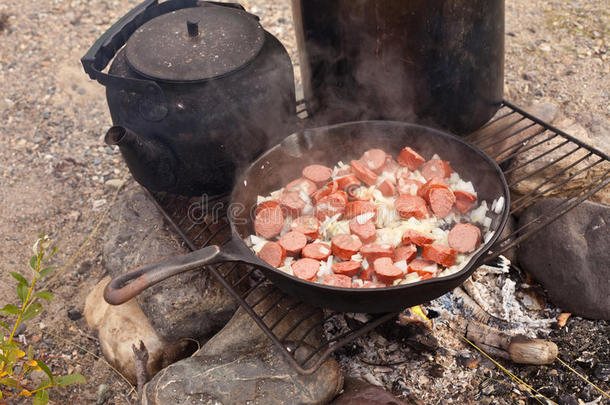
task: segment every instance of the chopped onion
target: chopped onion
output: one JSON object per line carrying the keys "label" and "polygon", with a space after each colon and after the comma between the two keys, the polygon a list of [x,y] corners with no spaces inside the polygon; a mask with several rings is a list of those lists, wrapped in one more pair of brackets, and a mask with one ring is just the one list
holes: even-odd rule
{"label": "chopped onion", "polygon": [[485,234],[484,241],[485,244],[489,242],[494,235],[495,233],[494,231],[490,231]]}
{"label": "chopped onion", "polygon": [[485,217],[483,221],[483,225],[485,228],[489,228],[491,226],[492,220],[490,217]]}
{"label": "chopped onion", "polygon": [[420,280],[420,276],[417,273],[413,272],[415,273],[410,273],[405,276],[400,283],[401,285],[403,284],[407,284],[419,281]]}
{"label": "chopped onion", "polygon": [[[492,211],[497,214],[500,214],[504,208],[504,197],[502,196],[500,196],[497,201],[495,208],[492,208]],[[496,202],[495,199],[494,202]]]}
{"label": "chopped onion", "polygon": [[407,271],[407,264],[406,260],[401,260],[399,261],[394,263],[395,266],[399,268],[404,272],[406,273]]}
{"label": "chopped onion", "polygon": [[356,221],[361,225],[363,225],[364,224],[375,216],[375,212],[367,212],[362,214],[361,214],[356,217]]}

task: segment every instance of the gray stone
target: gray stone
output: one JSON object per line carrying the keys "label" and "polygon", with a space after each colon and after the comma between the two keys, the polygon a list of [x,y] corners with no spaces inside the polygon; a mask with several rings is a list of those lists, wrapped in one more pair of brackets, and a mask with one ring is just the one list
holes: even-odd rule
{"label": "gray stone", "polygon": [[[216,279],[206,271],[193,270],[165,280],[146,290],[137,297],[138,304],[157,332],[165,339],[172,341],[187,337],[198,339],[208,338],[222,328],[231,317],[237,307],[236,302]],[[171,232],[167,229],[162,216],[142,188],[132,183],[124,191],[115,207],[110,213],[110,224],[103,249],[104,266],[111,277],[115,277],[140,266],[168,257],[186,253],[185,249],[181,248]]]}
{"label": "gray stone", "polygon": [[[525,195],[535,190],[546,190],[558,186],[547,195],[559,197],[568,197],[604,174],[608,167],[603,164],[598,164],[576,175],[579,170],[597,162],[600,158],[592,156],[578,162],[589,152],[584,149],[564,156],[576,148],[574,144],[563,145],[565,138],[557,136],[517,155],[511,164],[511,170],[507,178],[508,183],[518,182],[510,188],[518,195]],[[587,144],[592,144],[593,142],[586,129],[578,123],[570,119],[566,119],[554,124],[560,129]],[[593,195],[592,200],[605,203],[610,203],[610,188],[607,188]],[[550,134],[544,133],[528,141],[531,146],[543,140],[549,138]],[[547,151],[551,152],[543,155]],[[529,174],[534,174],[526,178]]]}
{"label": "gray stone", "polygon": [[[586,201],[552,223],[520,245],[518,252],[519,261],[523,268],[535,277],[548,292],[551,301],[563,310],[586,318],[599,319],[610,319],[610,244],[610,206]],[[554,207],[564,200],[556,198],[550,198],[528,208],[519,219],[520,227],[541,215],[554,211]]]}
{"label": "gray stone", "polygon": [[[227,325],[204,345],[196,355],[171,365],[156,375],[144,388],[142,405],[187,404],[195,403],[202,404],[326,404],[335,397],[342,388],[343,378],[337,362],[329,357],[313,375],[300,375],[287,361],[246,312],[240,308]],[[308,308],[299,306],[278,324],[273,332],[280,336],[288,331]],[[311,353],[311,346],[320,344],[322,331],[316,330],[296,352],[296,357],[301,359]],[[317,311],[316,315],[308,319],[286,338],[288,342],[296,340],[306,330],[321,319],[321,311]],[[264,317],[267,324],[273,324],[293,303],[280,301],[279,305]],[[259,314],[275,301],[277,296],[273,293],[255,308]],[[262,296],[265,291],[257,290],[249,297],[250,302]]]}

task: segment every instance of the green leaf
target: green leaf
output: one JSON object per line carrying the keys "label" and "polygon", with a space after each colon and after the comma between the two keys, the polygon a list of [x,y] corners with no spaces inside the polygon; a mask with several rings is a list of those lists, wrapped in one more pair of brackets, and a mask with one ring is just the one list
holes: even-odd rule
{"label": "green leaf", "polygon": [[38,269],[37,268],[38,261],[38,257],[39,256],[36,255],[32,256],[29,263],[31,268],[34,270]]}
{"label": "green leaf", "polygon": [[55,385],[55,380],[53,375],[51,371],[47,365],[42,361],[41,360],[37,360],[37,363],[38,365],[42,370],[49,378],[50,382],[51,385]]}
{"label": "green leaf", "polygon": [[23,322],[33,318],[34,317],[42,311],[42,305],[38,302],[33,302],[28,306],[23,315],[22,318]]}
{"label": "green leaf", "polygon": [[20,274],[16,272],[10,272],[10,273],[19,283],[24,285],[29,286],[29,284],[27,280]]}
{"label": "green leaf", "polygon": [[54,297],[52,293],[48,291],[41,291],[34,294],[34,296],[38,298],[43,299],[47,301],[52,301]]}
{"label": "green leaf", "polygon": [[46,390],[37,391],[33,399],[33,405],[44,405],[48,403],[49,401],[49,395],[47,391]]}
{"label": "green leaf", "polygon": [[0,361],[5,362],[3,363],[8,363],[8,358],[1,354],[0,355]]}
{"label": "green leaf", "polygon": [[[10,330],[10,327],[4,322],[0,321],[0,327],[1,327],[7,330]],[[2,341],[1,339],[0,341]]]}
{"label": "green leaf", "polygon": [[29,288],[30,287],[26,285],[19,283],[21,284],[18,284],[16,289],[17,293],[18,296],[21,301],[21,302],[25,302],[27,298]]}
{"label": "green leaf", "polygon": [[0,378],[0,384],[5,385],[11,387],[17,387],[17,382],[14,378],[8,377],[2,377],[4,378]]}
{"label": "green leaf", "polygon": [[39,274],[41,278],[46,276],[51,272],[58,268],[55,266],[49,266],[51,267],[47,267],[41,270]]}
{"label": "green leaf", "polygon": [[64,386],[74,384],[83,384],[87,383],[85,377],[80,374],[76,373],[72,374],[71,374],[63,376],[57,378],[57,385],[60,386]]}
{"label": "green leaf", "polygon": [[28,360],[33,360],[34,358],[34,350],[32,345],[29,345],[27,351],[27,356]]}
{"label": "green leaf", "polygon": [[0,313],[7,315],[18,315],[20,312],[19,308],[18,308],[14,305],[10,304],[6,304],[0,311]]}
{"label": "green leaf", "polygon": [[41,389],[39,388],[45,387],[53,384],[51,382],[48,378],[44,378],[37,386],[36,389]]}

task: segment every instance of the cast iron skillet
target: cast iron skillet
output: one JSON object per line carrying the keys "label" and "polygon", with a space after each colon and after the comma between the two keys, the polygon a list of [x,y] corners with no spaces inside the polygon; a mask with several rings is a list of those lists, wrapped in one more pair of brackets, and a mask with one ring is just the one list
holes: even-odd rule
{"label": "cast iron skillet", "polygon": [[[345,312],[365,312],[372,313],[396,311],[431,300],[448,292],[461,284],[477,267],[504,227],[509,211],[509,191],[502,172],[495,162],[478,149],[458,138],[434,129],[407,123],[387,121],[363,121],[305,130],[291,135],[257,159],[243,174],[234,187],[231,197],[231,206],[228,211],[232,234],[231,240],[223,246],[212,245],[193,252],[142,267],[112,280],[106,288],[104,296],[108,304],[122,304],[148,287],[176,274],[205,265],[223,262],[244,262],[258,267],[271,281],[288,294],[313,305]],[[366,289],[333,287],[301,280],[274,268],[258,258],[242,240],[254,233],[251,214],[258,195],[265,195],[301,175],[302,168],[309,164],[318,163],[333,167],[339,159],[344,162],[359,158],[365,150],[379,147],[394,156],[405,146],[410,146],[428,160],[436,153],[449,162],[464,180],[472,182],[480,200],[486,200],[489,205],[502,195],[506,204],[499,215],[488,212],[492,219],[493,236],[460,271],[452,275],[400,286]]]}

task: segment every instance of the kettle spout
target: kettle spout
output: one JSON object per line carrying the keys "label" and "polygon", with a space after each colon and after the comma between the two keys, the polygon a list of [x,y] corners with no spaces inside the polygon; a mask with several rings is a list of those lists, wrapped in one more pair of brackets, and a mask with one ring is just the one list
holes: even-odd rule
{"label": "kettle spout", "polygon": [[151,137],[146,137],[139,135],[125,127],[119,126],[113,126],[107,132],[104,139],[105,143],[111,146],[117,145],[134,178],[145,187],[153,191],[168,191],[176,182],[176,159],[170,148],[161,142]]}

